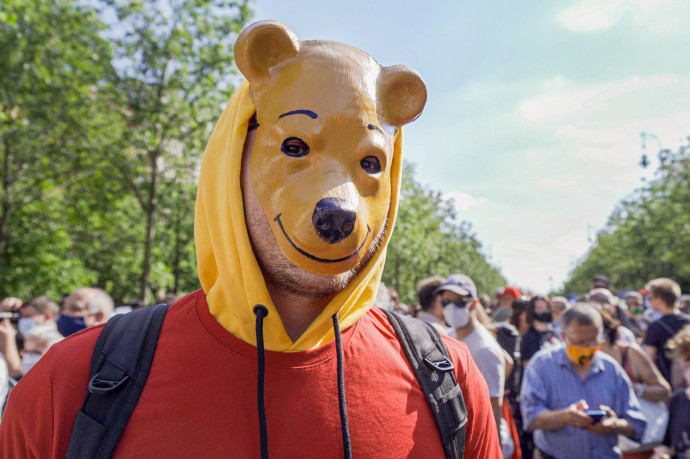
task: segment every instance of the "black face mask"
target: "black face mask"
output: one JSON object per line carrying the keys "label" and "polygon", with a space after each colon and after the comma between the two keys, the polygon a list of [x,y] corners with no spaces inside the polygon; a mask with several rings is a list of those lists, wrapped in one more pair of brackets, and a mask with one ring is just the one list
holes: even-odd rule
{"label": "black face mask", "polygon": [[541,312],[535,312],[534,316],[536,320],[541,322],[548,323],[552,322],[553,318],[552,312],[548,311],[543,311]]}

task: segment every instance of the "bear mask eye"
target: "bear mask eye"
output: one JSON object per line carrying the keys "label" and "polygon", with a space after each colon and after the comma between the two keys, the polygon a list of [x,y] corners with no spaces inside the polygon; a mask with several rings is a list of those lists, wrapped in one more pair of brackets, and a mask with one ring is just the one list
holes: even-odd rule
{"label": "bear mask eye", "polygon": [[381,172],[381,166],[380,162],[378,158],[374,156],[367,156],[360,161],[360,164],[363,170],[368,174],[373,175],[377,174]]}
{"label": "bear mask eye", "polygon": [[286,155],[292,157],[302,157],[308,154],[310,150],[308,145],[301,139],[297,137],[289,137],[282,142],[281,151]]}

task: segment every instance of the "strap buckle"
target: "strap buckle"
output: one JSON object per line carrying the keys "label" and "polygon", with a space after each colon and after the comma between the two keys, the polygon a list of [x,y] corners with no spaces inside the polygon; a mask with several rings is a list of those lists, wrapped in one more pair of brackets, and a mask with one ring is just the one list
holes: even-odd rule
{"label": "strap buckle", "polygon": [[89,393],[101,395],[106,394],[119,388],[129,377],[127,374],[123,374],[123,375],[119,380],[115,381],[111,379],[101,378],[99,377],[100,373],[96,373],[90,380],[88,386]]}
{"label": "strap buckle", "polygon": [[431,361],[428,357],[424,357],[423,362],[429,367],[434,370],[442,372],[448,372],[454,370],[454,365],[448,357],[444,356],[443,360],[437,361]]}

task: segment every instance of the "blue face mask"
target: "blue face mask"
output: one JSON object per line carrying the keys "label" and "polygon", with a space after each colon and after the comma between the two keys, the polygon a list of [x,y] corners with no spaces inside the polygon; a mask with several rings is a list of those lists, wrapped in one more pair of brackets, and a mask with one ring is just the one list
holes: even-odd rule
{"label": "blue face mask", "polygon": [[84,317],[73,317],[64,315],[60,315],[57,320],[57,326],[58,330],[62,335],[66,337],[77,332],[87,328]]}

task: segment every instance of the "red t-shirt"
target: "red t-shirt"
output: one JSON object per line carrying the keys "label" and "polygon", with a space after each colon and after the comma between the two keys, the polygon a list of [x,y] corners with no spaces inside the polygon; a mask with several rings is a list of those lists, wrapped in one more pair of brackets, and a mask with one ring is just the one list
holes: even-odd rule
{"label": "red t-shirt", "polygon": [[[167,313],[147,384],[114,453],[116,457],[258,457],[260,452],[257,404],[257,349],[231,335],[209,314],[203,291],[199,290],[177,301]],[[391,326],[383,313],[375,308],[342,334],[347,408],[354,457],[443,457],[444,453],[432,413]],[[337,364],[335,342],[310,351],[297,353],[266,352],[265,394],[269,453],[272,457],[343,457],[337,385]],[[85,398],[91,358],[100,326],[77,334],[54,346],[12,391],[5,417],[0,425],[0,457],[65,457],[75,417]],[[466,429],[466,457],[502,457],[486,384],[464,345],[452,339],[445,339],[469,411]]]}

